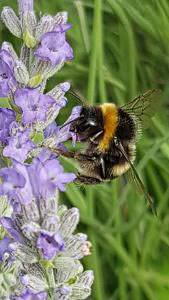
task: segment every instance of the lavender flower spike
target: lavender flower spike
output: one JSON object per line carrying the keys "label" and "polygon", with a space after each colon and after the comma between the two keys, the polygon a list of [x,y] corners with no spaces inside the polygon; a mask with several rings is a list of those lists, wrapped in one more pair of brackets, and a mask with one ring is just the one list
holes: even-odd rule
{"label": "lavender flower spike", "polygon": [[58,84],[45,94],[47,80],[62,68],[65,62],[73,59],[73,51],[66,39],[66,33],[72,26],[67,22],[68,12],[59,12],[55,16],[47,15],[36,18],[33,0],[18,0],[19,11],[17,15],[9,6],[3,9],[1,15],[3,21],[9,30],[16,36],[23,39],[23,43],[20,54],[16,54],[12,44],[4,41],[0,49],[0,98],[7,98],[10,108],[0,108],[0,246],[0,299],[9,300],[46,300],[50,299],[63,300],[78,300],[87,299],[91,293],[91,286],[93,282],[93,271],[84,271],[81,259],[85,256],[90,255],[91,245],[86,234],[76,232],[78,223],[80,219],[79,210],[74,207],[69,209],[59,203],[60,191],[63,197],[68,184],[76,181],[76,175],[65,170],[52,147],[66,149],[64,143],[72,138],[74,145],[78,140],[76,134],[71,131],[71,124],[72,120],[79,118],[82,106],[73,107],[72,112],[65,123],[60,126],[56,125],[56,119],[61,110],[67,103],[66,94],[70,87],[69,80]]}

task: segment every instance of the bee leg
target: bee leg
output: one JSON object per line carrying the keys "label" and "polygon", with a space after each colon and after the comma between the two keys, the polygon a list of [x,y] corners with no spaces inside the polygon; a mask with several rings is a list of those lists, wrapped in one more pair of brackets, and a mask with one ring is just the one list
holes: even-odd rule
{"label": "bee leg", "polygon": [[106,177],[106,171],[105,162],[103,157],[101,157],[100,160],[100,164],[101,168],[102,178],[105,179]]}
{"label": "bee leg", "polygon": [[94,135],[94,136],[90,138],[90,141],[94,144],[99,144],[95,141],[103,132],[103,130],[100,131]]}
{"label": "bee leg", "polygon": [[86,176],[79,173],[78,172],[77,177],[75,180],[76,183],[80,183],[88,185],[92,185],[93,183],[93,185],[102,183],[102,181],[100,179],[93,177]]}
{"label": "bee leg", "polygon": [[92,155],[93,156],[85,154],[84,154],[80,152],[66,151],[60,150],[62,149],[56,149],[58,148],[54,149],[53,148],[51,149],[52,151],[53,152],[59,155],[69,158],[73,158],[79,161],[92,161],[96,159],[96,157]]}
{"label": "bee leg", "polygon": [[92,155],[93,156],[86,154],[84,154],[80,152],[76,152],[74,156],[74,158],[80,162],[83,161],[93,161],[97,159],[96,156]]}
{"label": "bee leg", "polygon": [[69,151],[68,150],[66,151],[63,150],[58,148],[49,148],[52,152],[58,155],[59,155],[69,158],[74,158],[75,154],[75,152]]}

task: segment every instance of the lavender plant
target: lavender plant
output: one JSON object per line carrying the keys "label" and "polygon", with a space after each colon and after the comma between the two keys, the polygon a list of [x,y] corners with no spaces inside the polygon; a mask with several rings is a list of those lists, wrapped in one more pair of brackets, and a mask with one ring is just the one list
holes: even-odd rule
{"label": "lavender plant", "polygon": [[[1,233],[0,250],[0,299],[21,300],[41,300],[52,299],[66,300],[85,299],[90,295],[93,278],[93,271],[84,271],[80,259],[89,254],[91,245],[84,233],[74,233],[79,220],[79,212],[77,208],[68,209],[63,205],[59,205],[59,191],[64,191],[67,184],[73,181],[77,177],[72,173],[66,173],[56,156],[47,148],[56,146],[63,147],[63,142],[71,138],[75,142],[76,137],[69,132],[69,125],[60,127],[56,125],[55,120],[61,109],[66,105],[67,101],[65,94],[70,88],[70,84],[66,82],[59,84],[46,94],[44,92],[47,79],[60,70],[66,61],[73,59],[73,51],[66,39],[66,31],[70,29],[71,25],[67,23],[67,12],[59,12],[55,16],[47,15],[37,18],[33,9],[33,0],[18,0],[19,12],[19,18],[10,7],[4,7],[1,14],[1,18],[12,34],[23,40],[20,56],[17,55],[11,43],[3,42],[0,51],[0,98],[5,98],[9,108],[0,108],[0,141],[1,151],[0,162],[1,166],[0,173],[0,215]],[[80,112],[80,107],[75,107],[72,112],[69,121],[78,116]]]}

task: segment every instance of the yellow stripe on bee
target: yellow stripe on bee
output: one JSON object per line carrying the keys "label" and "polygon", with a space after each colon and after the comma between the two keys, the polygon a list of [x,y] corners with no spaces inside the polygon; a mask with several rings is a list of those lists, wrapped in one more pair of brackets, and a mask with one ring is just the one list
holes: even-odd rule
{"label": "yellow stripe on bee", "polygon": [[102,138],[98,146],[99,150],[102,151],[106,151],[109,147],[110,142],[114,135],[115,135],[116,129],[118,125],[118,110],[115,104],[111,103],[106,103],[100,106],[100,107],[102,111],[104,124],[104,133]]}

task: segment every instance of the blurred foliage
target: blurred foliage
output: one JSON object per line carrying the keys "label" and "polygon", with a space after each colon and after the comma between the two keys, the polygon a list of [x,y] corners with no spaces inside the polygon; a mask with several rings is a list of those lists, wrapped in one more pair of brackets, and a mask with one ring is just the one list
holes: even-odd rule
{"label": "blurred foliage", "polygon": [[[69,21],[73,26],[67,37],[74,49],[75,59],[64,67],[48,84],[48,89],[63,80],[70,80],[74,89],[79,91],[90,103],[98,103],[106,101],[113,101],[120,104],[131,99],[141,92],[151,88],[157,87],[162,90],[161,104],[162,108],[153,121],[149,129],[145,131],[142,139],[139,143],[136,167],[147,188],[155,200],[158,213],[157,219],[147,210],[143,195],[139,195],[132,183],[126,183],[123,178],[115,180],[108,184],[82,188],[71,184],[66,193],[67,201],[80,209],[82,230],[88,234],[93,246],[92,257],[83,260],[87,267],[93,269],[95,273],[95,283],[91,299],[98,300],[167,300],[169,296],[169,216],[168,212],[169,204],[169,171],[168,167],[169,159],[169,134],[168,130],[169,106],[169,0],[163,0],[105,0],[70,0],[59,1],[34,0],[37,13],[48,13],[52,14],[60,10],[69,11]],[[0,40],[11,40],[17,49],[20,44],[19,39],[14,39],[1,24]],[[9,5],[16,8],[16,1],[10,0],[1,0],[0,6]],[[66,169],[73,169],[74,162],[64,161]],[[65,193],[61,196],[65,200]]]}

